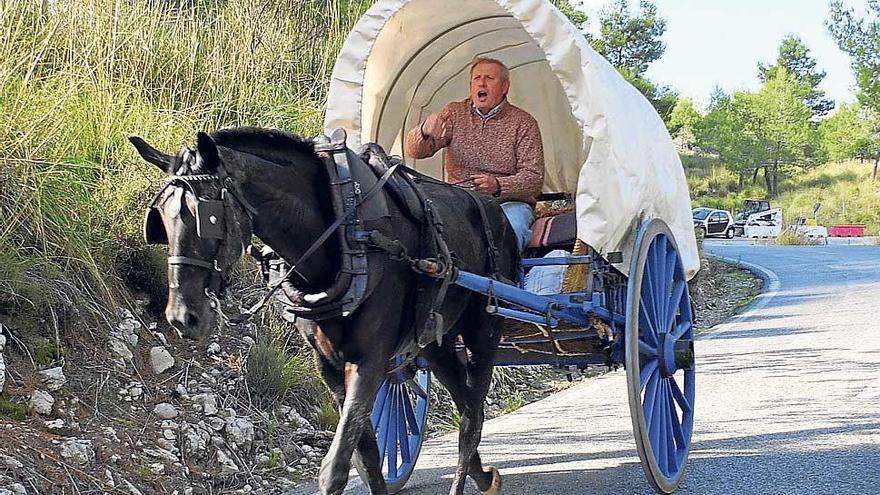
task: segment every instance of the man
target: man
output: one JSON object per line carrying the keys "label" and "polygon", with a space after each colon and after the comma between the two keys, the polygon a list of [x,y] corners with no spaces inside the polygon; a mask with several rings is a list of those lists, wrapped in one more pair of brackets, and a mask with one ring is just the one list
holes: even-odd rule
{"label": "man", "polygon": [[517,235],[519,250],[523,248],[531,236],[530,227],[534,219],[533,207],[543,186],[544,172],[544,160],[541,136],[536,120],[525,111],[509,103],[506,99],[510,84],[508,70],[500,61],[489,58],[477,58],[472,62],[470,70],[470,98],[449,103],[439,112],[431,115],[423,122],[408,132],[406,139],[406,155],[416,158],[425,158],[433,155],[442,148],[448,148],[443,159],[449,182],[457,184],[470,183],[475,191],[500,198],[504,212]]}

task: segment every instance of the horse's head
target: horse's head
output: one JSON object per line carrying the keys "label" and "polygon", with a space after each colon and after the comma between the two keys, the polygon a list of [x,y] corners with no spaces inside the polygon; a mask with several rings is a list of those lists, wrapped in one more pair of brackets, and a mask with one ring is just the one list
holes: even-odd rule
{"label": "horse's head", "polygon": [[217,146],[209,135],[199,132],[195,151],[184,148],[176,155],[167,155],[156,150],[136,136],[130,139],[141,156],[164,171],[168,176],[165,186],[156,193],[147,210],[144,228],[146,242],[152,244],[164,244],[168,246],[168,271],[169,293],[165,314],[169,323],[186,337],[199,338],[209,333],[215,326],[219,300],[227,282],[227,273],[251,241],[252,225],[244,204],[234,190],[234,182],[223,166]]}

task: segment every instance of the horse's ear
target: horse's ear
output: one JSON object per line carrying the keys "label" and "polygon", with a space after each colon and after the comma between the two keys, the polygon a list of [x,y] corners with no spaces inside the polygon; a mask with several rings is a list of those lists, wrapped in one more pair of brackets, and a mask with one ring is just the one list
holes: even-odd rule
{"label": "horse's ear", "polygon": [[219,165],[219,156],[216,143],[211,136],[203,132],[197,133],[197,157],[202,173],[206,173],[211,174],[216,173]]}
{"label": "horse's ear", "polygon": [[142,139],[136,136],[132,136],[128,139],[134,146],[142,158],[146,161],[159,167],[163,172],[170,173],[174,157],[160,152],[148,144]]}

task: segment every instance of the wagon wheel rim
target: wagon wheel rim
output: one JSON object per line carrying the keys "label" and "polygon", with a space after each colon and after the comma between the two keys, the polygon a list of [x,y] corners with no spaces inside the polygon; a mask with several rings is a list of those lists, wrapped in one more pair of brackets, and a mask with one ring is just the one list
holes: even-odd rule
{"label": "wagon wheel rim", "polygon": [[431,382],[430,372],[422,360],[417,360],[415,372],[403,370],[395,372],[387,376],[378,389],[371,416],[371,421],[376,438],[383,475],[390,494],[401,490],[412,474],[423,443],[426,436],[427,419]]}
{"label": "wagon wheel rim", "polygon": [[659,220],[652,220],[639,234],[629,276],[626,333],[626,361],[630,409],[637,448],[645,475],[656,491],[669,494],[676,489],[683,478],[693,430],[695,387],[695,376],[693,348],[693,316],[681,259],[674,239],[666,224]]}

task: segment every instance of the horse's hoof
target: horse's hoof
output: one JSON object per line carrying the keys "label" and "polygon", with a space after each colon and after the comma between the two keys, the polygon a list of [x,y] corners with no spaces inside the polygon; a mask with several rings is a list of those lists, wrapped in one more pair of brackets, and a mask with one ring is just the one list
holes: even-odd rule
{"label": "horse's hoof", "polygon": [[482,493],[484,495],[500,495],[501,491],[502,481],[501,476],[497,468],[493,466],[487,466],[488,470],[492,473],[492,482],[490,488]]}

